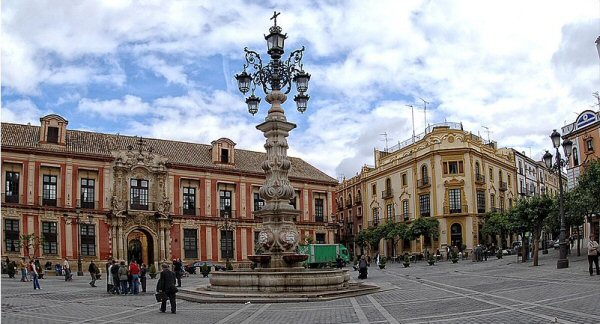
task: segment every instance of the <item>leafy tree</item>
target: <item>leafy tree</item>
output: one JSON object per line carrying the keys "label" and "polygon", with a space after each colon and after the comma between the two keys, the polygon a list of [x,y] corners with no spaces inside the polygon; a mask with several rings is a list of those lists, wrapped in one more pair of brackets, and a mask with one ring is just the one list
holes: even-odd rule
{"label": "leafy tree", "polygon": [[30,250],[33,249],[34,255],[35,257],[35,252],[43,243],[43,237],[39,236],[34,233],[30,233],[32,234],[24,234],[20,235],[20,238],[19,238],[21,246],[25,248],[25,255],[30,256]]}
{"label": "leafy tree", "polygon": [[592,212],[596,213],[600,213],[600,160],[596,160],[586,164],[584,173],[578,178],[577,190],[580,192],[581,196],[585,203],[589,204],[589,208]]}
{"label": "leafy tree", "polygon": [[391,241],[392,245],[392,255],[396,256],[396,250],[395,252],[396,245],[398,241],[407,237],[408,225],[405,223],[401,223],[387,222],[382,228],[382,235],[384,239]]}
{"label": "leafy tree", "polygon": [[357,235],[356,242],[362,249],[366,248],[369,250],[378,250],[380,241],[383,237],[384,232],[382,231],[383,225],[378,227],[373,227],[361,230]]}
{"label": "leafy tree", "polygon": [[[547,195],[541,195],[520,200],[515,211],[516,220],[520,228],[531,232],[534,240],[533,255],[533,265],[538,267],[539,240],[547,218],[553,211],[555,205],[552,198]],[[523,260],[526,260],[526,245],[523,241]]]}
{"label": "leafy tree", "polygon": [[431,247],[433,248],[433,242],[439,235],[439,222],[436,218],[421,217],[412,222],[410,228],[410,232],[409,237],[416,238],[422,236],[420,235],[426,236],[430,238]]}
{"label": "leafy tree", "polygon": [[[569,192],[564,192],[564,202],[565,224],[565,228],[576,227],[578,228],[584,223],[585,217],[589,215],[593,212],[591,207],[592,205],[587,196],[582,192],[581,187],[576,187],[575,189]],[[560,197],[557,195],[554,199],[554,207],[552,212],[548,218],[546,224],[547,231],[553,233],[558,233],[560,229],[560,222],[559,201]],[[580,242],[578,239],[577,246],[578,257],[581,253],[580,248]]]}
{"label": "leafy tree", "polygon": [[500,236],[499,248],[504,249],[505,245],[505,241],[506,235],[510,233],[512,225],[507,212],[491,212],[486,215],[484,224],[481,231],[484,236]]}

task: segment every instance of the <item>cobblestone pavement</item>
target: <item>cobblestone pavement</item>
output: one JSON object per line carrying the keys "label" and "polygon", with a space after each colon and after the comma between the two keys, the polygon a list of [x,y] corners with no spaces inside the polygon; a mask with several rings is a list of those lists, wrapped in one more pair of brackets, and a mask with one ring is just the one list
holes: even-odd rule
{"label": "cobblestone pavement", "polygon": [[[556,270],[557,251],[553,250],[547,255],[541,255],[540,267],[533,267],[531,263],[517,263],[514,256],[477,263],[462,259],[457,265],[450,262],[439,262],[433,267],[421,261],[403,269],[401,264],[389,263],[384,271],[370,267],[367,282],[379,285],[384,290],[370,295],[324,302],[255,304],[202,304],[178,301],[177,314],[160,313],[152,292],[157,280],[148,280],[149,292],[134,296],[115,296],[107,294],[105,287],[91,288],[88,283],[89,277],[75,277],[74,282],[65,282],[59,277],[49,277],[41,281],[42,290],[34,291],[31,282],[24,283],[2,276],[1,285],[1,317],[2,323],[237,323],[424,323],[600,323],[600,276],[588,276],[586,256],[570,256],[570,268]],[[206,279],[193,275],[184,279],[183,286],[188,287],[208,284]],[[352,278],[357,278],[357,272],[351,271]]]}

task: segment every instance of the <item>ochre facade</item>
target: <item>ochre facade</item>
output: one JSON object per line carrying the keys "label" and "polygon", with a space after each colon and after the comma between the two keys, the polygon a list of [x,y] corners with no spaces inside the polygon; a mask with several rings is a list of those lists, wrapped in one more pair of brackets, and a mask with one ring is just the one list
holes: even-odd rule
{"label": "ochre facade", "polygon": [[[429,239],[420,238],[412,241],[400,241],[393,250],[390,243],[382,239],[379,252],[390,257],[394,249],[397,255],[406,252],[420,252],[430,248],[443,250],[448,246],[466,246],[467,251],[485,240],[480,233],[485,213],[495,210],[505,210],[516,204],[517,196],[515,156],[511,149],[497,148],[495,142],[488,142],[473,134],[462,129],[462,125],[457,123],[444,123],[428,127],[426,132],[413,141],[398,145],[386,151],[375,150],[375,166],[363,166],[360,174],[353,178],[343,181],[338,188],[338,218],[353,217],[358,224],[355,230],[381,225],[388,221],[410,223],[419,217],[436,217],[439,221],[440,227],[439,237],[431,248]],[[358,203],[348,203],[349,195],[355,197],[359,191],[362,201]]]}

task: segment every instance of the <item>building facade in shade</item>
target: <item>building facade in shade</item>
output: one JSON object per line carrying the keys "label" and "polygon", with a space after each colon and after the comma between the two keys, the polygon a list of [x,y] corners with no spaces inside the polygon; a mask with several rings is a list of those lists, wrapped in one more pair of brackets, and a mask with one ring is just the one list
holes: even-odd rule
{"label": "building facade in shade", "polygon": [[[252,214],[264,204],[258,193],[265,177],[260,164],[267,158],[265,153],[236,149],[233,141],[226,138],[215,140],[209,145],[71,130],[67,129],[68,121],[56,114],[42,117],[40,126],[2,123],[2,232],[5,239],[2,245],[2,257],[36,256],[44,260],[76,259],[81,255],[85,264],[92,260],[114,258],[152,263],[179,258],[186,262],[199,260],[247,262],[247,255],[255,254],[255,243],[261,224]],[[303,212],[297,221],[302,241],[310,237],[316,242],[333,243],[336,228],[331,216],[335,210],[335,188],[338,182],[299,158],[291,158],[290,180],[296,191],[296,196],[289,202]],[[27,235],[31,240],[22,240]]]}
{"label": "building facade in shade", "polygon": [[[485,241],[480,232],[485,214],[496,209],[503,210],[511,207],[517,200],[515,156],[511,149],[498,149],[495,142],[487,142],[478,136],[463,130],[461,123],[443,123],[429,126],[425,132],[386,151],[375,150],[375,165],[371,167],[363,167],[360,175],[342,183],[338,190],[338,204],[343,197],[345,204],[351,192],[355,197],[360,189],[362,200],[360,204],[362,213],[360,218],[354,216],[355,222],[364,228],[383,225],[386,221],[410,223],[419,217],[434,217],[439,220],[440,228],[439,238],[434,241],[433,249],[443,249],[447,246],[456,246],[460,248],[463,244],[470,250],[476,245]],[[410,241],[400,241],[395,249],[397,255],[406,252],[420,252],[431,247],[429,238]],[[390,243],[382,240],[379,251],[385,255],[391,256],[392,250]],[[350,215],[343,211],[338,211],[338,217]]]}
{"label": "building facade in shade", "polygon": [[[567,169],[568,186],[570,190],[577,185],[577,180],[581,174],[585,171],[586,166],[592,161],[600,159],[600,111],[586,110],[579,114],[574,122],[562,127],[562,134],[563,140],[570,139],[573,143],[572,148],[572,152]],[[585,233],[587,237],[590,234],[595,235],[597,240],[600,236],[600,216],[596,214],[591,218],[586,220]]]}
{"label": "building facade in shade", "polygon": [[[519,199],[543,194],[547,194],[553,196],[559,194],[559,187],[558,176],[555,172],[551,172],[542,161],[537,161],[525,155],[525,152],[519,152],[513,149],[514,155],[515,155],[516,167],[517,191]],[[563,189],[567,189],[566,185],[567,179],[563,173]]]}
{"label": "building facade in shade", "polygon": [[338,238],[339,242],[347,246],[352,256],[357,251],[357,247],[355,243],[355,237],[363,228],[362,220],[363,216],[363,196],[364,184],[361,177],[362,173],[350,179],[343,179],[336,191],[337,202],[336,204],[337,208]]}

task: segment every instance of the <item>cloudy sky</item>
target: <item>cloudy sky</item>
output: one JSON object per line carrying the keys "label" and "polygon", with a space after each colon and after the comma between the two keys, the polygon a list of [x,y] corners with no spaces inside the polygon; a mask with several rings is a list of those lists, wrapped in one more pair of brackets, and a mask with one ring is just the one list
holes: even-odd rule
{"label": "cloudy sky", "polygon": [[334,177],[355,175],[363,164],[373,164],[373,148],[384,149],[386,133],[389,146],[411,138],[413,130],[410,105],[414,106],[415,133],[421,133],[426,126],[422,98],[427,101],[427,124],[448,121],[462,122],[465,129],[497,141],[499,145],[517,148],[538,159],[549,146],[552,129],[574,121],[578,113],[598,103],[591,93],[600,90],[600,60],[594,42],[600,33],[600,1],[283,1],[112,1],[2,0],[2,122],[39,124],[39,117],[53,112],[69,119],[69,128],[204,143],[223,137],[231,138],[239,148],[263,151],[264,137],[254,126],[263,120],[268,107],[264,100],[257,116],[248,115],[243,95],[237,91],[234,75],[242,70],[246,45],[267,57],[265,39],[274,9],[281,12],[277,22],[288,35],[286,54],[305,45],[304,67],[311,75],[309,108],[303,115],[297,112],[291,99],[284,105],[288,119],[299,126],[290,134],[290,155],[303,158]]}

